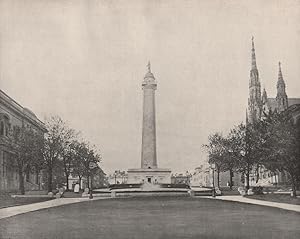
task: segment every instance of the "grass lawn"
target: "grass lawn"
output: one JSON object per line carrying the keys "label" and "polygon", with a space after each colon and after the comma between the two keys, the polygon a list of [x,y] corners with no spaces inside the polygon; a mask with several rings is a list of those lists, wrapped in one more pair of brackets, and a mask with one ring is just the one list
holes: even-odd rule
{"label": "grass lawn", "polygon": [[7,194],[5,195],[0,195],[0,209],[3,208],[7,207],[23,205],[28,204],[39,202],[48,201],[46,200],[50,200],[53,198],[41,198],[37,197],[31,198],[13,198],[9,195]]}
{"label": "grass lawn", "polygon": [[226,188],[222,188],[220,189],[222,193],[222,195],[226,195],[224,196],[229,195],[240,195],[239,191],[235,188],[231,190],[227,187]]}
{"label": "grass lawn", "polygon": [[300,214],[279,209],[246,204],[209,199],[184,197],[180,198],[170,197],[142,197],[138,198],[113,199],[90,201],[57,207],[24,214],[0,220],[0,238],[40,239],[41,238],[53,239],[74,238],[117,239],[121,238],[140,239],[151,239],[214,238],[244,238],[300,238]]}
{"label": "grass lawn", "polygon": [[65,193],[64,191],[63,197],[68,198],[78,198],[82,197],[82,192],[78,193],[75,193],[71,191],[66,191]]}
{"label": "grass lawn", "polygon": [[287,203],[291,204],[300,205],[300,198],[294,198],[289,195],[283,194],[266,194],[262,195],[255,195],[247,196],[248,198],[261,200],[275,202],[283,203]]}

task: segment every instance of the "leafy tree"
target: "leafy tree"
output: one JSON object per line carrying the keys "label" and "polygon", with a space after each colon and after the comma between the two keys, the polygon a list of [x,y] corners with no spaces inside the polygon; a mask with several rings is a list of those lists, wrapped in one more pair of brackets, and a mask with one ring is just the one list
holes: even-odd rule
{"label": "leafy tree", "polygon": [[281,172],[287,172],[290,176],[293,193],[294,196],[296,196],[296,189],[299,182],[300,164],[300,131],[299,126],[294,123],[291,116],[287,112],[279,113],[275,112],[267,116],[265,120],[264,125],[266,129],[265,132],[265,146],[262,151],[264,155],[264,163],[265,167],[273,171],[277,170]]}
{"label": "leafy tree", "polygon": [[104,187],[108,185],[108,183],[106,175],[100,167],[99,167],[95,169],[94,168],[93,175],[93,187],[98,188]]}
{"label": "leafy tree", "polygon": [[35,171],[39,170],[42,164],[42,147],[43,137],[42,133],[37,132],[31,128],[25,126],[19,127],[20,126],[15,126],[12,131],[10,136],[12,151],[16,153],[14,153],[14,161],[16,165],[18,171],[19,179],[19,189],[21,194],[25,194],[25,186],[24,177],[26,172],[35,170]]}
{"label": "leafy tree", "polygon": [[[72,158],[73,156],[72,173],[72,174],[79,177],[79,186],[83,177],[87,177],[87,181],[89,182],[90,177],[92,173],[92,172],[97,170],[97,168],[100,169],[99,166],[100,161],[101,163],[101,155],[96,152],[96,150],[91,148],[88,143],[75,141],[74,144],[74,148]],[[94,170],[90,169],[90,164],[93,163],[97,166]]]}
{"label": "leafy tree", "polygon": [[70,129],[64,121],[60,117],[56,116],[48,119],[46,123],[47,132],[45,136],[44,143],[44,147],[43,154],[48,175],[47,174],[48,182],[48,190],[50,193],[53,189],[53,170],[57,165],[59,161],[63,156],[67,142],[69,142],[74,136],[74,130]]}
{"label": "leafy tree", "polygon": [[54,188],[53,189],[61,188],[61,187],[65,186],[66,180],[65,182],[65,177],[63,161],[61,159],[54,165],[53,169],[52,184]]}
{"label": "leafy tree", "polygon": [[96,188],[107,187],[109,183],[108,182],[106,175],[100,167],[98,167],[92,170],[92,174],[93,188]]}
{"label": "leafy tree", "polygon": [[237,168],[238,158],[236,155],[239,155],[235,153],[237,143],[236,138],[234,133],[235,132],[231,130],[231,131],[227,137],[223,140],[224,154],[223,162],[225,171],[229,171],[230,180],[229,184],[231,190],[232,189],[233,183],[233,175]]}
{"label": "leafy tree", "polygon": [[209,142],[207,145],[203,145],[203,146],[207,151],[209,155],[209,164],[215,163],[214,164],[216,165],[217,177],[217,185],[219,188],[220,176],[220,172],[222,172],[226,170],[226,166],[224,158],[226,157],[225,139],[221,134],[217,133],[213,134],[208,137]]}
{"label": "leafy tree", "polygon": [[74,164],[73,166],[74,160],[74,159],[76,156],[76,151],[75,153],[76,148],[76,144],[77,142],[75,138],[70,142],[66,140],[64,148],[62,155],[62,165],[65,178],[65,183],[68,191],[69,189],[69,178],[73,170]]}
{"label": "leafy tree", "polygon": [[229,136],[230,140],[230,152],[234,159],[234,163],[236,170],[240,172],[245,175],[246,183],[246,188],[249,189],[250,187],[250,175],[253,170],[257,165],[261,164],[261,147],[263,140],[261,134],[257,128],[256,124],[246,124],[248,125],[241,124],[232,129]]}
{"label": "leafy tree", "polygon": [[78,176],[79,180],[79,184],[81,187],[81,183],[82,179],[86,174],[86,169],[84,166],[83,162],[82,162],[86,156],[86,152],[84,144],[81,143],[77,141],[74,141],[72,144],[72,161],[73,159],[72,165],[72,169],[71,174],[75,176]]}
{"label": "leafy tree", "polygon": [[[88,145],[90,144],[84,144],[85,146],[85,157],[83,157],[81,161],[85,170],[85,175],[87,178],[88,183],[91,180],[89,180],[90,178],[97,168],[99,168],[99,164],[101,160],[101,158],[100,154],[97,154],[95,149],[93,149]],[[91,163],[92,164],[96,166],[94,169],[92,169],[90,167]],[[91,187],[91,186],[92,185],[88,186]]]}

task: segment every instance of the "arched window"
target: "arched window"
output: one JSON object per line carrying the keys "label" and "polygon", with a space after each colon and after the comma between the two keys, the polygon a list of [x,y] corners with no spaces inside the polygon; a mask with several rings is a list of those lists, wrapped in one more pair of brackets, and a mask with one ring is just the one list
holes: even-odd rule
{"label": "arched window", "polygon": [[5,128],[5,133],[4,131],[6,137],[7,135],[8,137],[10,125],[9,126],[8,121],[5,125],[4,130]]}
{"label": "arched window", "polygon": [[6,114],[0,114],[0,135],[3,136],[8,136],[10,127],[9,116]]}

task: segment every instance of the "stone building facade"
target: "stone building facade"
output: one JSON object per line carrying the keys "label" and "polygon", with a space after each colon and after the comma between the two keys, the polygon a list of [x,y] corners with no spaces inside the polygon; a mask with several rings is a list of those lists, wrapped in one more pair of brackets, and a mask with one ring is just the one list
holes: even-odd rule
{"label": "stone building facade", "polygon": [[[212,187],[213,185],[213,176],[215,181],[215,185],[217,188],[218,182],[218,176],[216,170],[214,174],[212,173],[212,169],[210,168],[208,162],[207,164],[203,164],[196,168],[194,170],[191,175],[190,184],[193,187]],[[229,187],[230,177],[230,173],[231,172],[228,171],[224,172],[220,172],[219,177],[219,184],[220,188]],[[232,179],[233,184],[232,186],[236,187],[242,185],[241,180],[241,174],[237,173],[234,173]]]}
{"label": "stone building facade", "polygon": [[171,184],[181,184],[190,185],[192,175],[187,171],[186,173],[173,173],[171,176]]}
{"label": "stone building facade", "polygon": [[286,91],[286,85],[283,76],[281,67],[281,63],[279,61],[279,66],[277,83],[276,88],[277,86],[277,94],[275,98],[270,98],[267,96],[267,92],[265,88],[263,89],[263,93],[261,93],[261,84],[258,70],[256,62],[256,58],[254,42],[252,37],[251,64],[250,76],[249,85],[249,96],[248,101],[247,122],[252,123],[264,116],[264,113],[269,113],[269,111],[274,111],[281,112],[286,110],[290,107],[294,105],[300,105],[300,98],[288,98]]}
{"label": "stone building facade", "polygon": [[207,163],[208,164],[203,164],[198,167],[195,168],[191,174],[191,176],[190,185],[194,187],[210,187],[212,184],[212,177],[210,173],[209,164]]}
{"label": "stone building facade", "polygon": [[[277,94],[275,98],[269,98],[265,88],[261,94],[261,84],[257,67],[255,50],[253,38],[252,39],[251,64],[249,87],[248,110],[246,113],[246,123],[252,123],[259,120],[272,110],[272,112],[276,111],[278,112],[289,111],[293,116],[295,124],[299,124],[300,112],[299,110],[300,106],[300,98],[288,98],[286,91],[286,85],[283,76],[280,61],[279,64],[278,77],[276,86],[277,90]],[[259,176],[259,183],[266,185],[274,184],[283,183],[287,181],[287,176],[283,173],[274,174],[267,170],[263,166],[258,170]],[[252,172],[250,179],[250,185],[256,185],[256,172]]]}
{"label": "stone building facade", "polygon": [[[41,134],[44,134],[46,131],[44,124],[39,120],[33,112],[28,109],[23,107],[1,90],[0,91],[0,191],[14,191],[18,190],[19,186],[19,178],[18,173],[14,159],[14,155],[16,152],[11,151],[9,136],[10,132],[15,126],[22,127],[30,127]],[[41,176],[40,172],[32,173],[28,171],[25,176],[25,189],[39,189],[41,185]]]}
{"label": "stone building facade", "polygon": [[126,184],[128,179],[128,175],[126,171],[116,170],[116,171],[108,176],[108,182],[110,185],[119,184]]}

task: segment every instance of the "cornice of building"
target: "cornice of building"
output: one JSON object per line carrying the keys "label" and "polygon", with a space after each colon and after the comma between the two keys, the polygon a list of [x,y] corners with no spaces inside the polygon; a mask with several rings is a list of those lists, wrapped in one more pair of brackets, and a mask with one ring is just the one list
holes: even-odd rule
{"label": "cornice of building", "polygon": [[5,91],[0,90],[0,95],[1,103],[14,112],[18,115],[25,119],[30,123],[34,125],[40,129],[41,130],[45,132],[46,130],[44,123],[36,117],[34,113],[29,110],[30,109],[25,108],[18,103],[4,92]]}

